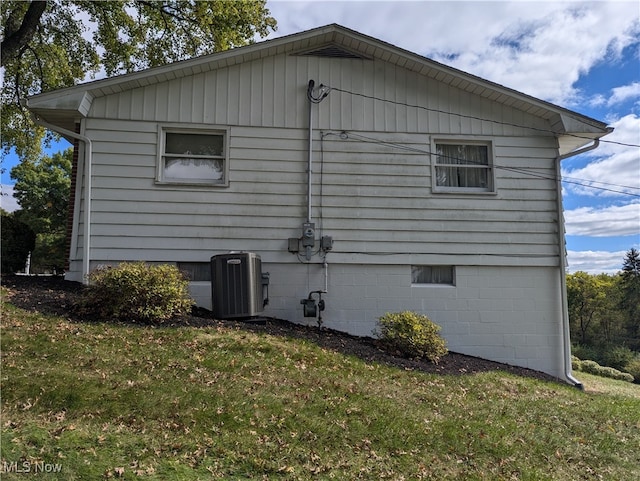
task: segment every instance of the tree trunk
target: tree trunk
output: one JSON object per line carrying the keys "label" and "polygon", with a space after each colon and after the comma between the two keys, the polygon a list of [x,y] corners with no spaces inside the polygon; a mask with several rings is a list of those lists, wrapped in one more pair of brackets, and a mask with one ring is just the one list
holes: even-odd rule
{"label": "tree trunk", "polygon": [[4,39],[1,44],[0,49],[2,53],[0,61],[0,65],[4,66],[7,61],[17,58],[22,50],[29,42],[33,37],[40,22],[40,20],[47,6],[47,1],[32,1],[29,6],[19,27],[15,28],[13,16],[13,12],[9,16],[7,23],[4,27]]}

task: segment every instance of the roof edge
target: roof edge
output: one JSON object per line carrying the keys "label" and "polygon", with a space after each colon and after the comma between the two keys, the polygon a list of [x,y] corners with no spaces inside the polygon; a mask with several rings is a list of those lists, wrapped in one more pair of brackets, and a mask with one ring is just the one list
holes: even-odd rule
{"label": "roof edge", "polygon": [[[318,46],[330,44],[339,45],[369,58],[380,58],[380,55],[372,55],[368,52],[361,52],[351,44],[346,45],[342,36],[365,43],[373,47],[428,67],[445,75],[449,75],[509,97],[546,111],[557,116],[554,124],[559,127],[558,135],[574,130],[579,124],[583,124],[580,131],[604,135],[608,133],[607,124],[572,110],[532,96],[497,83],[441,63],[429,58],[343,26],[334,23],[331,24],[223,51],[117,76],[79,84],[75,86],[34,95],[27,99],[27,107],[35,109],[47,109],[52,107],[60,97],[75,98],[79,92],[87,92],[91,97],[105,95],[112,90],[116,92],[119,86],[130,83],[132,88],[188,75],[193,69],[214,63],[223,63],[228,60],[233,63],[238,63],[257,55],[264,50],[292,45],[293,50],[293,42],[303,42],[314,38],[319,40]],[[210,70],[202,67],[201,71]],[[298,52],[306,50],[297,48]]]}

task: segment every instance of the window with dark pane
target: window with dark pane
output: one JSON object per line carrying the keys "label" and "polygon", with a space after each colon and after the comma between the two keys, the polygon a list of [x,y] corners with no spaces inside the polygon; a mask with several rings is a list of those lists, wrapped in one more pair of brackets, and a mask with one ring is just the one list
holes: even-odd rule
{"label": "window with dark pane", "polygon": [[455,285],[455,271],[453,266],[440,266],[418,265],[411,266],[412,284],[428,284],[451,285]]}

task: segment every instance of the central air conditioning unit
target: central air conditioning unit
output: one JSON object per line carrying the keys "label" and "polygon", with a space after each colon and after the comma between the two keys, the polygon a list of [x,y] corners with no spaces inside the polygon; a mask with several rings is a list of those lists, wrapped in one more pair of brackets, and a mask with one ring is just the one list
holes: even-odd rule
{"label": "central air conditioning unit", "polygon": [[249,318],[257,316],[264,310],[264,306],[268,303],[268,297],[264,296],[265,286],[268,294],[269,273],[262,273],[261,258],[257,254],[249,252],[231,252],[226,254],[215,255],[211,259],[212,304],[214,317],[220,319],[228,319]]}

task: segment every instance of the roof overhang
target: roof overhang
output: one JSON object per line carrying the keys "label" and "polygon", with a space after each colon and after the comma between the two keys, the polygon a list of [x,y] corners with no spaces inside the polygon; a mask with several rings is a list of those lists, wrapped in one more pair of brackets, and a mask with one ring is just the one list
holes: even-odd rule
{"label": "roof overhang", "polygon": [[319,49],[340,49],[366,61],[377,59],[394,64],[446,84],[548,121],[553,132],[557,135],[562,153],[569,152],[611,132],[606,124],[575,112],[445,65],[414,53],[338,25],[334,24],[229,50],[119,76],[95,81],[30,97],[25,104],[30,110],[51,124],[72,130],[76,122],[87,115],[94,98],[218,69],[278,54],[306,55]]}

